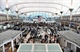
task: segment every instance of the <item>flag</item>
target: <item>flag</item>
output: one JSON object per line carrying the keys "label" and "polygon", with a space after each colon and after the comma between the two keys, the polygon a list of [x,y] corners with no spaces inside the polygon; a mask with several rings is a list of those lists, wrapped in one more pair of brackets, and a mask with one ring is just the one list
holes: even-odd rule
{"label": "flag", "polygon": [[41,16],[37,16],[38,18],[39,23],[40,22],[42,17]]}

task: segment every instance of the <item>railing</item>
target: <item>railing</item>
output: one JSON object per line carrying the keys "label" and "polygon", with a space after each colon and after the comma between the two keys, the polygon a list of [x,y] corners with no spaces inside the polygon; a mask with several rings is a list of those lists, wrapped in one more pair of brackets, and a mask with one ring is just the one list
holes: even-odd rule
{"label": "railing", "polygon": [[[71,21],[71,22],[75,22],[80,23],[80,21],[76,21],[72,20]],[[63,21],[69,21],[71,20],[60,20]]]}
{"label": "railing", "polygon": [[21,19],[13,19],[11,20],[0,20],[0,24],[4,24],[6,22],[13,22],[20,21],[24,21]]}

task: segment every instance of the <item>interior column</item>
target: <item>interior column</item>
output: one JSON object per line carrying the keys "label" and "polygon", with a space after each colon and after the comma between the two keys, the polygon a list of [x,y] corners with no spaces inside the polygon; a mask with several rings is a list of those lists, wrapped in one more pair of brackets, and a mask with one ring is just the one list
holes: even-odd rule
{"label": "interior column", "polygon": [[5,52],[5,48],[3,44],[2,49],[3,47],[3,52]]}
{"label": "interior column", "polygon": [[14,52],[14,41],[12,39],[11,44],[12,48],[12,52]]}

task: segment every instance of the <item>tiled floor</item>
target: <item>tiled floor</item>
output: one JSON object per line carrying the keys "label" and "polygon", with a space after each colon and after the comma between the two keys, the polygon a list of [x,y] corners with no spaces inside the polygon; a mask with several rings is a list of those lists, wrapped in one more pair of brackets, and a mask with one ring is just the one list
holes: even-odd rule
{"label": "tiled floor", "polygon": [[30,37],[30,33],[32,32],[29,32],[27,36],[26,37],[25,39],[24,37],[24,43],[26,43]]}

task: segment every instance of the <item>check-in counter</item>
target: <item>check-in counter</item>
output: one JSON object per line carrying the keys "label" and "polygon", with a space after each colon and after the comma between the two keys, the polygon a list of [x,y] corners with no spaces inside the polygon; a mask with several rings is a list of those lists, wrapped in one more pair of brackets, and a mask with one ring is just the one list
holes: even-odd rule
{"label": "check-in counter", "polygon": [[7,29],[7,25],[5,25],[4,27],[3,25],[3,30],[6,30]]}
{"label": "check-in counter", "polygon": [[7,24],[7,28],[10,28],[12,26],[9,24]]}
{"label": "check-in counter", "polygon": [[4,25],[0,25],[0,30],[2,30],[3,26]]}

